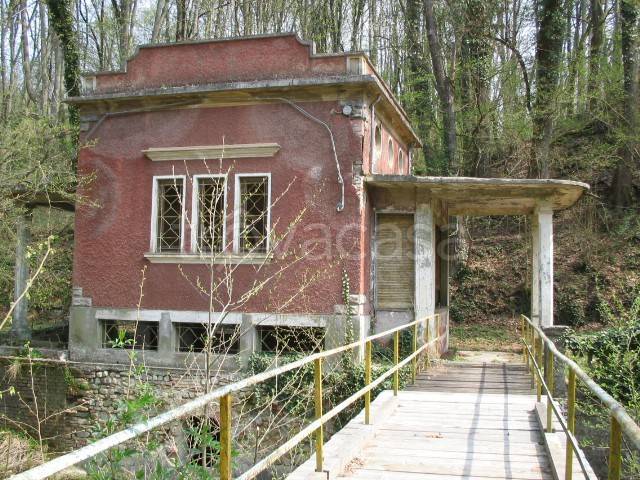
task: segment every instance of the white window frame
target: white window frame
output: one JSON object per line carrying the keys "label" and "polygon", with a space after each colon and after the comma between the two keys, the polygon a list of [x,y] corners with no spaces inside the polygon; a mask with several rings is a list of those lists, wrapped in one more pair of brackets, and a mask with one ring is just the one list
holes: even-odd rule
{"label": "white window frame", "polygon": [[387,154],[388,156],[387,161],[387,165],[391,173],[392,172],[393,172],[395,164],[395,146],[392,138],[391,137],[388,139],[387,146]]}
{"label": "white window frame", "polygon": [[151,227],[150,250],[153,253],[164,253],[158,251],[157,246],[158,218],[157,219],[158,209],[158,186],[160,181],[165,180],[180,180],[182,183],[182,204],[180,240],[180,253],[184,253],[185,239],[186,198],[186,175],[161,175],[159,176],[153,176],[152,197],[151,220]]}
{"label": "white window frame", "polygon": [[271,173],[244,173],[235,175],[234,196],[234,224],[233,247],[233,252],[237,254],[246,254],[249,252],[240,252],[240,240],[241,218],[240,179],[243,178],[250,178],[267,177],[268,181],[267,202],[267,228],[266,251],[268,253],[270,248],[271,230],[271,194],[272,188],[271,177]]}
{"label": "white window frame", "polygon": [[[226,251],[227,247],[227,230],[228,184],[227,180],[228,178],[227,174],[198,174],[192,176],[192,194],[191,217],[191,252],[196,253],[222,253]],[[199,181],[202,179],[210,179],[213,178],[222,178],[224,191],[223,216],[223,231],[222,235],[223,239],[222,252],[202,252],[198,244],[199,230]]]}

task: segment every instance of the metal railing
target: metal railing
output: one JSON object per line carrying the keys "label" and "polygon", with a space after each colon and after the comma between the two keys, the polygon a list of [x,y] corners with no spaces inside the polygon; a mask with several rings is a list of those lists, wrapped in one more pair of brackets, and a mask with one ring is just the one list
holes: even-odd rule
{"label": "metal railing", "polygon": [[[556,346],[544,333],[540,327],[536,325],[525,315],[521,315],[522,340],[524,345],[523,358],[535,381],[537,400],[540,402],[543,391],[547,398],[546,425],[546,432],[553,432],[553,417],[554,413],[566,436],[565,471],[565,480],[573,480],[573,458],[575,454],[585,477],[590,480],[596,480],[586,466],[587,461],[575,435],[576,401],[576,389],[578,379],[606,407],[610,418],[610,440],[609,447],[608,480],[620,480],[622,468],[622,440],[624,435],[635,449],[640,450],[640,428],[621,404],[605,391],[572,360],[557,350]],[[568,368],[567,389],[567,419],[563,417],[559,404],[553,397],[554,385],[554,368],[555,358]],[[544,358],[544,373],[541,367]]]}
{"label": "metal railing", "polygon": [[[249,480],[254,478],[305,439],[311,435],[315,435],[316,470],[321,473],[323,464],[324,424],[364,396],[365,404],[365,423],[370,425],[371,413],[371,391],[393,375],[394,396],[399,393],[399,370],[410,364],[412,381],[415,381],[418,370],[418,357],[435,343],[436,356],[440,354],[441,326],[441,314],[435,314],[330,350],[320,352],[219,388],[166,412],[101,439],[91,444],[11,477],[12,480],[38,480],[47,478],[70,467],[77,465],[154,429],[193,413],[218,399],[220,411],[220,455],[219,464],[220,480],[232,480],[232,394],[308,364],[314,363],[314,390],[315,420],[268,455],[239,476],[236,480]],[[365,349],[364,361],[365,373],[365,386],[327,412],[323,414],[323,396],[322,363],[326,358],[361,347],[364,343]],[[393,353],[394,365],[375,380],[371,380],[372,362],[372,342],[393,334]],[[412,329],[412,353],[402,360],[399,359],[400,331]],[[420,324],[425,326],[423,344],[418,347],[418,332]],[[436,335],[431,339],[430,319],[436,320]]]}

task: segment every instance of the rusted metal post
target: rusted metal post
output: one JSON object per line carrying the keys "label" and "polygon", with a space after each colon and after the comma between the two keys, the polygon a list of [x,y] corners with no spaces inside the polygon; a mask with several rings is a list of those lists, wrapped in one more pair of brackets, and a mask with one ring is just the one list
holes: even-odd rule
{"label": "rusted metal post", "polygon": [[232,435],[231,431],[232,427],[232,398],[230,393],[220,397],[220,480],[231,480],[232,476]]}
{"label": "rusted metal post", "polygon": [[[541,337],[539,337],[536,343],[536,362],[538,366],[538,370],[541,370],[543,367],[542,363],[543,361],[543,342]],[[537,402],[541,402],[542,388],[542,378],[536,372],[537,388]]]}
{"label": "rusted metal post", "polygon": [[546,380],[548,388],[547,397],[547,432],[550,433],[553,431],[553,426],[552,422],[553,418],[553,410],[552,406],[554,386],[554,356],[552,351],[547,347],[547,359],[545,371]]}
{"label": "rusted metal post", "polygon": [[399,361],[399,331],[394,332],[394,365],[396,369],[393,376],[393,384],[394,396],[398,396],[399,386],[399,370],[397,368]]}
{"label": "rusted metal post", "polygon": [[[526,321],[524,315],[521,315],[521,337],[523,341],[526,340]],[[523,362],[527,364],[527,353],[526,348],[523,347]]]}
{"label": "rusted metal post", "polygon": [[[413,327],[412,349],[412,353],[415,353],[417,350],[417,342],[418,328],[418,324],[416,323]],[[412,363],[412,383],[415,383],[416,379],[417,371],[417,358],[413,356]]]}
{"label": "rusted metal post", "polygon": [[620,425],[616,419],[611,415],[610,444],[609,459],[608,480],[621,480],[622,460],[622,433]]}
{"label": "rusted metal post", "polygon": [[[368,386],[371,382],[371,353],[372,345],[370,340],[368,340],[365,345],[365,386]],[[371,394],[370,390],[365,393],[365,424],[370,424],[370,412]]]}
{"label": "rusted metal post", "polygon": [[[575,430],[576,384],[576,373],[571,369],[569,369],[568,386],[568,394],[567,429],[573,434]],[[573,447],[567,434],[566,445],[565,474],[565,480],[572,480],[573,472]]]}
{"label": "rusted metal post", "polygon": [[440,333],[441,325],[440,314],[436,314],[436,336],[435,334],[436,342],[436,357],[439,358],[440,356]]}
{"label": "rusted metal post", "polygon": [[[314,360],[314,386],[315,408],[315,418],[316,420],[321,418],[323,414],[323,407],[322,402],[323,398],[322,375],[322,359],[321,358]],[[323,425],[321,424],[315,432],[315,444],[316,466],[316,472],[323,472],[323,445],[324,441],[323,434]]]}

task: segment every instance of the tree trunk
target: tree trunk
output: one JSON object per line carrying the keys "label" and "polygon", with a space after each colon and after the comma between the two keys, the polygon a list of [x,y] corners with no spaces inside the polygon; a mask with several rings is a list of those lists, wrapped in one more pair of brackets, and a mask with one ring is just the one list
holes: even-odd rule
{"label": "tree trunk", "polygon": [[552,141],[555,110],[555,98],[559,75],[559,69],[561,65],[564,27],[562,7],[563,3],[561,0],[542,0],[538,6],[539,18],[539,28],[537,36],[536,57],[536,81],[537,89],[533,121],[533,160],[530,165],[530,175],[548,179],[550,170],[549,161],[550,146]]}
{"label": "tree trunk", "polygon": [[589,104],[589,110],[594,111],[597,107],[599,96],[599,70],[601,59],[603,39],[604,37],[604,24],[602,0],[590,0],[590,13],[591,31],[589,57],[588,90]]}
{"label": "tree trunk", "polygon": [[[74,27],[74,19],[72,7],[72,0],[47,0],[49,11],[50,23],[61,44],[64,61],[64,84],[67,96],[80,96],[80,74],[78,45],[76,39],[76,33]],[[77,108],[73,106],[68,107],[70,123],[77,127],[79,124],[79,117]]]}
{"label": "tree trunk", "polygon": [[29,41],[29,22],[27,14],[27,5],[26,0],[20,0],[20,17],[22,41],[22,62],[24,78],[24,86],[30,100],[37,105],[38,103],[38,96],[33,86],[32,81],[31,65]]}
{"label": "tree trunk", "polygon": [[438,36],[436,23],[433,6],[433,0],[424,0],[423,6],[429,47],[433,71],[443,119],[444,131],[444,144],[450,172],[455,173],[459,173],[459,166],[457,162],[457,147],[456,118],[454,106],[453,92],[450,80],[446,74],[442,56],[442,51]]}
{"label": "tree trunk", "polygon": [[635,39],[635,32],[637,28],[638,10],[637,2],[633,0],[620,0],[620,14],[621,48],[623,71],[625,138],[619,155],[619,159],[615,172],[612,187],[612,194],[614,205],[621,207],[630,206],[633,202],[633,190],[632,175],[638,149],[637,134],[638,124],[637,120],[639,96],[638,91],[638,74],[637,55],[638,43]]}

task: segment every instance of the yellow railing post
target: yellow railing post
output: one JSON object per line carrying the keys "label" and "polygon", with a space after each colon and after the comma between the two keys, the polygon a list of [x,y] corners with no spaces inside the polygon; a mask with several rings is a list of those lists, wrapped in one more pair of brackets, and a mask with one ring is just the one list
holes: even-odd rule
{"label": "yellow railing post", "polygon": [[553,410],[552,406],[554,386],[554,357],[552,351],[547,347],[546,352],[547,356],[546,361],[545,375],[548,388],[547,399],[547,432],[550,433],[553,431],[553,426],[552,422],[553,416]]}
{"label": "yellow railing post", "polygon": [[[575,427],[576,376],[575,372],[571,369],[569,369],[567,400],[568,405],[567,418],[567,428],[569,432],[574,433]],[[566,447],[565,472],[565,480],[572,480],[573,472],[573,447],[567,434]]]}
{"label": "yellow railing post", "polygon": [[[418,325],[416,322],[413,326],[412,350],[414,354],[417,350],[417,341],[418,329]],[[415,383],[416,379],[417,369],[417,358],[413,356],[412,363],[412,383]]]}
{"label": "yellow railing post", "polygon": [[441,321],[440,314],[436,314],[436,336],[435,334],[436,342],[436,357],[439,358],[440,356],[440,337]]}
{"label": "yellow railing post", "polygon": [[[368,340],[365,345],[365,386],[368,386],[371,382],[371,353],[372,345],[370,340]],[[370,424],[370,412],[371,394],[370,390],[365,393],[365,424]]]}
{"label": "yellow railing post", "polygon": [[[521,337],[523,341],[526,340],[526,335],[525,337],[526,331],[526,321],[524,315],[521,315]],[[527,351],[525,347],[523,347],[523,362],[527,364]]]}
{"label": "yellow railing post", "polygon": [[393,382],[394,396],[398,396],[399,384],[399,370],[397,368],[399,361],[399,346],[400,332],[396,331],[394,334],[394,365],[396,368],[393,378]]}
{"label": "yellow railing post", "polygon": [[[541,337],[539,337],[536,343],[536,361],[539,370],[542,369],[543,353],[543,342]],[[541,402],[542,388],[542,377],[541,379],[536,372],[537,388],[537,402]]]}
{"label": "yellow railing post", "polygon": [[[316,420],[321,418],[323,414],[323,407],[322,403],[323,399],[322,374],[322,359],[320,358],[314,360],[314,386],[315,408],[315,418]],[[315,443],[316,465],[316,472],[322,472],[323,468],[323,445],[324,441],[323,434],[323,425],[321,424],[315,432]]]}
{"label": "yellow railing post", "polygon": [[231,480],[232,476],[232,444],[231,440],[232,436],[231,432],[232,424],[232,399],[231,394],[226,394],[220,398],[220,476],[220,480]]}
{"label": "yellow railing post", "polygon": [[537,376],[535,370],[535,365],[533,360],[535,356],[536,341],[535,330],[531,329],[531,341],[529,347],[530,347],[529,354],[530,358],[529,364],[529,368],[531,379],[531,387],[534,388]]}
{"label": "yellow railing post", "polygon": [[611,415],[610,445],[609,457],[608,480],[620,480],[622,467],[622,433],[620,425],[616,419]]}

